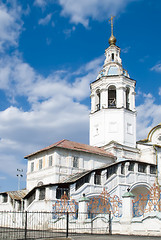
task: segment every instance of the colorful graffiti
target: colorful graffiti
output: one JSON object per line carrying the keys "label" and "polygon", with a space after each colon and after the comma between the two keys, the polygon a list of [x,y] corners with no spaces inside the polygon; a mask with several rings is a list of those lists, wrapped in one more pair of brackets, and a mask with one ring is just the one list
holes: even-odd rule
{"label": "colorful graffiti", "polygon": [[78,203],[74,200],[69,200],[66,194],[64,194],[61,198],[61,199],[56,201],[53,205],[53,218],[58,218],[63,215],[66,215],[67,212],[71,213],[73,213],[69,215],[73,217],[73,218],[77,218],[78,208]]}
{"label": "colorful graffiti", "polygon": [[122,215],[121,211],[122,209],[122,202],[119,198],[119,197],[115,195],[116,196],[111,197],[108,192],[104,188],[103,192],[97,197],[91,198],[89,203],[88,206],[88,211],[89,213],[95,215],[93,214],[104,213],[110,213],[110,211],[112,215],[116,217],[121,217]]}
{"label": "colorful graffiti", "polygon": [[154,183],[153,187],[150,189],[149,193],[144,195],[145,194],[139,194],[136,199],[133,200],[133,217],[137,217],[144,216],[145,213],[156,211],[161,211],[161,190],[157,183]]}

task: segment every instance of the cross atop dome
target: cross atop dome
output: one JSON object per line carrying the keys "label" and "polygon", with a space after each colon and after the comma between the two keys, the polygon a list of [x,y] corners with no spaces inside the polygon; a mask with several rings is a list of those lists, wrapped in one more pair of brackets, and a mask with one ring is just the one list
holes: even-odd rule
{"label": "cross atop dome", "polygon": [[113,34],[113,20],[115,16],[110,16],[112,17],[108,20],[111,22],[111,35],[109,39],[109,44],[112,45],[116,45],[116,39]]}

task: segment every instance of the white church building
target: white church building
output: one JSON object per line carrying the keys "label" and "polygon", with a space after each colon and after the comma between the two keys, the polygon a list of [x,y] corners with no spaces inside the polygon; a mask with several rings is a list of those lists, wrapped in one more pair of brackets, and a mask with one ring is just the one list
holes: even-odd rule
{"label": "white church building", "polygon": [[[105,52],[105,59],[104,64],[97,77],[90,85],[91,92],[90,129],[90,141],[89,145],[79,143],[67,140],[62,140],[40,150],[25,156],[28,162],[27,169],[27,175],[26,190],[14,191],[0,193],[0,211],[7,210],[17,210],[37,211],[37,209],[44,211],[53,211],[57,201],[60,201],[63,196],[67,197],[69,201],[73,198],[77,203],[84,196],[88,199],[90,211],[92,211],[92,204],[90,205],[91,198],[99,198],[102,193],[106,193],[113,199],[117,197],[113,206],[112,211],[113,218],[117,223],[113,230],[117,233],[125,233],[131,231],[130,233],[137,231],[139,223],[145,226],[142,228],[148,232],[149,219],[153,211],[153,221],[156,208],[158,213],[158,205],[150,208],[148,206],[148,201],[141,213],[134,205],[143,195],[153,197],[160,187],[161,179],[161,124],[159,124],[150,131],[146,139],[142,140],[136,142],[136,119],[137,115],[135,105],[135,89],[136,81],[130,77],[127,71],[123,67],[120,53],[120,49],[116,44],[116,39],[113,34],[113,23],[111,23],[111,35],[109,39],[109,45]],[[132,230],[127,230],[119,227],[124,221],[132,226]],[[126,212],[124,204],[132,204],[133,201],[133,205],[127,206],[130,210]],[[155,216],[156,222],[161,220],[159,215]],[[160,194],[158,195],[158,204],[160,204]],[[144,219],[145,213],[145,209],[148,217]],[[159,229],[161,235],[161,224]],[[153,190],[153,196],[151,195]]]}

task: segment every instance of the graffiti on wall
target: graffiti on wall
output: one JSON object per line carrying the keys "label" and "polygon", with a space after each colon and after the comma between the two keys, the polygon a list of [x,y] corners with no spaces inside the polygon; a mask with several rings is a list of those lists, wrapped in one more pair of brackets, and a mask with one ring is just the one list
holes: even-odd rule
{"label": "graffiti on wall", "polygon": [[161,191],[160,186],[156,183],[154,183],[154,184],[151,188],[148,194],[139,194],[136,199],[133,200],[133,217],[137,217],[144,216],[145,213],[156,211],[160,212],[161,210]]}
{"label": "graffiti on wall", "polygon": [[121,217],[122,215],[122,211],[121,213],[122,207],[122,202],[119,198],[119,197],[115,195],[112,197],[104,188],[103,192],[97,197],[91,198],[89,203],[88,208],[89,213],[95,214],[96,213],[110,213],[110,211],[112,215],[116,217]]}
{"label": "graffiti on wall", "polygon": [[[117,195],[112,197],[112,196],[104,189],[100,195],[96,197],[90,198],[90,200],[88,204],[88,214],[89,218],[93,217],[96,215],[101,214],[105,214],[110,213],[113,215],[111,216],[120,217],[122,216],[122,202]],[[54,218],[58,218],[60,216],[64,215],[66,212],[73,213],[73,217],[76,218],[78,217],[78,202],[77,202],[74,200],[69,200],[66,194],[64,194],[61,198],[61,199],[56,201],[53,205],[53,210]]]}
{"label": "graffiti on wall", "polygon": [[54,218],[57,218],[65,214],[67,213],[65,212],[73,213],[73,215],[74,219],[77,215],[78,209],[78,203],[74,200],[69,200],[68,196],[65,193],[61,198],[61,199],[56,201],[53,205],[53,214]]}

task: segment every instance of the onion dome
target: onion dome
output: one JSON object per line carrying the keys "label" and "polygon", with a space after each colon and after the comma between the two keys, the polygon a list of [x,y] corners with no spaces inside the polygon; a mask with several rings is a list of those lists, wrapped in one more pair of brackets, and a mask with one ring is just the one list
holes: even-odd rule
{"label": "onion dome", "polygon": [[116,45],[116,39],[113,34],[112,34],[109,39],[109,44],[112,45]]}

